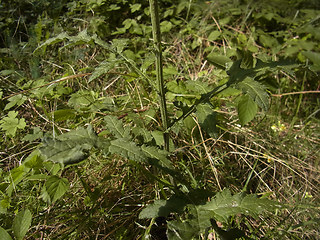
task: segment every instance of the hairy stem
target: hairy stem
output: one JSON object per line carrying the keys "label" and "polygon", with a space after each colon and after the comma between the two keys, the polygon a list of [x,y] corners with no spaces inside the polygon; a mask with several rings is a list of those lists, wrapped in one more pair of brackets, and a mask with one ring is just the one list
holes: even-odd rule
{"label": "hairy stem", "polygon": [[166,102],[164,82],[163,75],[162,49],[161,42],[161,38],[160,23],[158,9],[158,1],[156,0],[149,0],[152,24],[154,44],[154,49],[156,57],[156,73],[157,83],[160,101],[160,109],[162,121],[162,124],[164,132],[164,149],[168,151],[169,149],[169,133],[167,132],[168,126],[168,116]]}

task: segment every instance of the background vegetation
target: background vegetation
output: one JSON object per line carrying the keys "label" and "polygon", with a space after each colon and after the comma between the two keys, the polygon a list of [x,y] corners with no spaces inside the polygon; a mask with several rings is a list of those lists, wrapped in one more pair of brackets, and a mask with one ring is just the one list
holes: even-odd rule
{"label": "background vegetation", "polygon": [[[214,239],[215,234],[224,235],[238,229],[249,239],[317,239],[319,235],[319,170],[320,148],[319,102],[320,38],[320,4],[318,0],[274,0],[264,1],[230,0],[208,1],[166,0],[160,2],[160,11],[166,95],[170,123],[174,122],[207,93],[225,83],[230,87],[209,98],[206,104],[199,104],[194,112],[170,128],[170,153],[160,150],[163,146],[161,118],[157,93],[154,89],[156,75],[149,2],[140,0],[81,0],[77,1],[65,0],[54,1],[40,0],[1,0],[0,5],[0,80],[0,134],[0,180],[0,235],[7,239],[130,239],[179,239],[175,233],[197,239]],[[258,207],[247,215],[243,209],[227,213],[228,204],[220,215],[216,212],[210,217],[218,221],[204,231],[200,225],[198,233],[186,231],[186,224],[193,226],[194,211],[200,209],[210,198],[229,200],[242,199],[244,193],[259,196],[255,201],[271,200],[281,203],[282,207],[270,213],[260,211]],[[173,210],[178,208],[169,201],[178,192],[185,194],[194,205],[186,205],[182,212],[163,214],[151,212],[164,202]],[[132,151],[120,151],[116,146],[132,145]],[[153,153],[160,162],[154,162]]]}

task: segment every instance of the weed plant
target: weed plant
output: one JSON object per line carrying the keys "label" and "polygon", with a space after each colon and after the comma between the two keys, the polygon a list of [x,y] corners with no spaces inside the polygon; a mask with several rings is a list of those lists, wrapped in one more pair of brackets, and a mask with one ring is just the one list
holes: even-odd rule
{"label": "weed plant", "polygon": [[238,239],[317,239],[319,235],[319,132],[319,21],[320,7],[318,1],[284,0],[257,1],[235,0],[205,1],[170,0],[160,2],[156,13],[157,1],[111,1],[20,1],[1,1],[0,36],[0,98],[1,167],[0,176],[0,239]]}

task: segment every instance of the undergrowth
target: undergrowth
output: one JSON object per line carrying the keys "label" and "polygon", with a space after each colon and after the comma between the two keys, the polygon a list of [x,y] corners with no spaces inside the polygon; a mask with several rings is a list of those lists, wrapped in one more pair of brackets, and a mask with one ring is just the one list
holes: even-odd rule
{"label": "undergrowth", "polygon": [[[0,104],[1,109],[0,234],[5,239],[214,239],[308,239],[317,239],[319,220],[319,86],[319,1],[227,1],[163,1],[159,4],[162,62],[164,88],[162,98],[166,102],[167,113],[162,113],[161,92],[156,81],[160,73],[155,67],[155,53],[160,52],[159,45],[155,46],[149,5],[148,1],[62,1],[3,1],[0,6],[1,15]],[[163,125],[164,114],[168,117],[167,127]]]}

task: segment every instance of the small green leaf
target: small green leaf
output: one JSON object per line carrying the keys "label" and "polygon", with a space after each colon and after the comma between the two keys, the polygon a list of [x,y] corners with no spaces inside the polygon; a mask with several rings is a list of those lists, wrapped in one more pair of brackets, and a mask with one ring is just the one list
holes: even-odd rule
{"label": "small green leaf", "polygon": [[10,236],[6,230],[0,226],[0,234],[1,238],[0,239],[3,240],[12,240],[11,236]]}
{"label": "small green leaf", "polygon": [[31,212],[27,209],[20,211],[15,217],[13,221],[13,227],[12,225],[14,236],[15,236],[17,240],[22,240],[27,232],[31,225],[32,216]]}
{"label": "small green leaf", "polygon": [[186,200],[183,198],[181,198],[173,196],[171,199],[167,200],[155,200],[154,203],[149,205],[143,209],[139,215],[139,218],[142,219],[147,218],[166,217],[171,213],[182,213],[184,208],[186,205]]}
{"label": "small green leaf", "polygon": [[130,4],[131,13],[133,13],[140,10],[141,6],[141,4]]}
{"label": "small green leaf", "polygon": [[238,115],[242,126],[243,125],[244,125],[251,121],[255,116],[257,112],[257,104],[253,101],[251,97],[247,95],[245,95],[241,97],[241,99],[238,104],[237,111],[238,109]]}
{"label": "small green leaf", "polygon": [[0,128],[6,132],[6,135],[13,136],[15,136],[17,130],[19,129],[23,129],[26,127],[26,123],[24,118],[21,118],[19,119],[15,117],[19,114],[17,113],[19,112],[11,111],[8,113],[8,117],[4,117],[0,122]]}
{"label": "small green leaf", "polygon": [[60,122],[63,121],[70,120],[74,119],[76,117],[76,113],[74,109],[60,109],[53,112],[54,119],[52,119],[56,122]]}
{"label": "small green leaf", "polygon": [[17,106],[17,107],[22,105],[27,99],[28,98],[20,94],[17,95],[12,97],[8,99],[9,103],[6,105],[4,110],[7,110],[15,106]]}
{"label": "small green leaf", "polygon": [[28,134],[25,136],[24,136],[22,140],[25,141],[33,142],[34,141],[38,139],[41,139],[43,137],[43,133],[39,127],[35,127],[34,129],[33,127],[33,134]]}
{"label": "small green leaf", "polygon": [[218,67],[223,69],[227,69],[227,64],[231,62],[232,62],[231,59],[224,55],[220,55],[215,53],[211,53],[207,56],[207,60],[212,64]]}
{"label": "small green leaf", "polygon": [[173,24],[171,22],[167,21],[163,21],[162,23],[161,21],[160,28],[161,32],[163,33],[168,32],[173,28]]}
{"label": "small green leaf", "polygon": [[209,136],[214,137],[214,136],[217,132],[216,123],[217,125],[217,117],[215,112],[214,111],[213,107],[208,104],[201,104],[197,106],[196,116],[197,115],[199,122],[200,125],[203,129]]}
{"label": "small green leaf", "polygon": [[69,183],[67,179],[65,178],[61,178],[57,176],[50,176],[52,177],[48,178],[45,184],[46,190],[48,194],[50,197],[50,201],[53,202],[54,202],[62,197],[69,188]]}
{"label": "small green leaf", "polygon": [[208,37],[208,41],[214,41],[219,38],[219,37],[221,34],[221,32],[217,30],[216,30],[212,32],[211,32]]}

